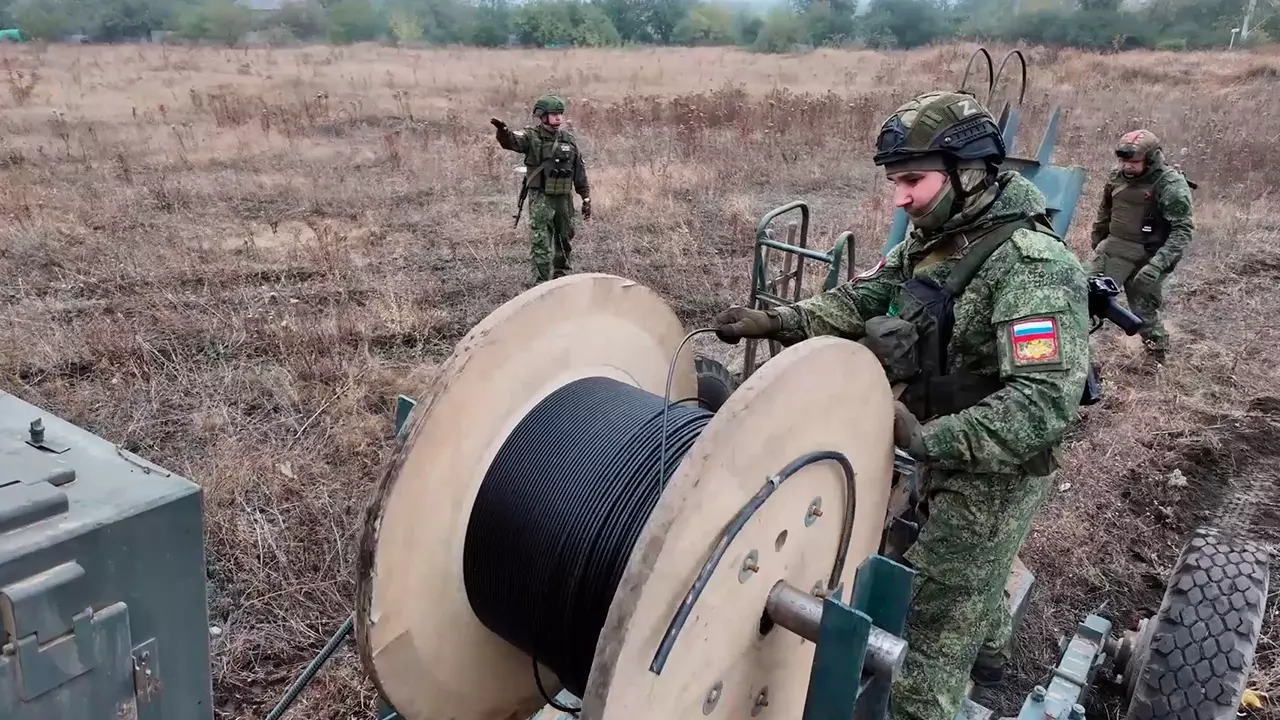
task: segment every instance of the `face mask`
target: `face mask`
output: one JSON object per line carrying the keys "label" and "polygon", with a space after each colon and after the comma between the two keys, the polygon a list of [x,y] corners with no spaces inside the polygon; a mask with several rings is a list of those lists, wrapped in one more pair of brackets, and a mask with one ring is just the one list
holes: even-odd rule
{"label": "face mask", "polygon": [[943,189],[935,199],[932,205],[922,215],[910,217],[912,224],[923,230],[930,230],[938,228],[948,220],[955,200],[955,189],[948,179]]}

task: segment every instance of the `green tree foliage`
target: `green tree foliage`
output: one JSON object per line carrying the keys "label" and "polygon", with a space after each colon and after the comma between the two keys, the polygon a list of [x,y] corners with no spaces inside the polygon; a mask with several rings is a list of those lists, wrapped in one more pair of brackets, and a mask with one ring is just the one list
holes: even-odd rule
{"label": "green tree foliage", "polygon": [[314,40],[327,37],[329,28],[328,10],[316,0],[296,0],[285,4],[277,11],[270,14],[264,23],[265,27],[285,27],[293,37],[302,40]]}
{"label": "green tree foliage", "polygon": [[733,11],[726,6],[718,4],[704,3],[692,7],[675,29],[675,41],[682,45],[731,45],[740,43],[741,38]]}
{"label": "green tree foliage", "polygon": [[789,52],[809,39],[809,33],[803,17],[786,8],[775,8],[766,15],[753,46],[756,50],[777,53]]}
{"label": "green tree foliage", "polygon": [[89,31],[90,39],[95,41],[110,42],[128,40],[148,36],[152,30],[162,30],[175,19],[175,7],[160,0],[103,0],[93,5],[93,17]]}
{"label": "green tree foliage", "polygon": [[863,22],[864,38],[872,45],[888,45],[906,48],[916,47],[944,38],[948,33],[948,17],[928,0],[873,0]]}
{"label": "green tree foliage", "polygon": [[[288,0],[276,11],[254,10],[241,0],[0,0],[0,22],[36,39],[55,40],[80,32],[97,42],[139,40],[155,30],[175,30],[187,38],[236,43],[250,30],[264,31],[267,38],[344,43],[367,41],[503,46],[513,42],[528,46],[604,46],[624,44],[738,45],[766,52],[791,52],[813,47],[858,45],[880,48],[909,48],[947,40],[996,38],[1005,41],[1111,50],[1150,47],[1169,49],[1224,48],[1231,39],[1231,29],[1242,26],[1248,0],[769,0],[769,7],[730,0],[351,0]],[[1249,38],[1237,38],[1238,47],[1270,42],[1279,21],[1280,1],[1261,0],[1254,11]]]}
{"label": "green tree foliage", "polygon": [[179,31],[181,35],[194,39],[208,39],[234,45],[252,26],[253,20],[250,9],[231,0],[209,0],[203,4],[189,9],[179,19]]}
{"label": "green tree foliage", "polygon": [[78,22],[81,9],[73,0],[20,0],[10,6],[9,11],[15,23],[27,36],[42,40],[57,40],[74,31],[74,25]]}
{"label": "green tree foliage", "polygon": [[471,16],[470,22],[462,37],[471,44],[486,47],[498,47],[506,44],[512,30],[512,13],[507,0],[480,0]]}
{"label": "green tree foliage", "polygon": [[572,0],[530,0],[516,11],[513,22],[514,30],[522,44],[536,46],[552,46],[571,45],[594,47],[621,44],[621,37],[601,7]]}
{"label": "green tree foliage", "polygon": [[[390,9],[389,18],[382,17],[377,9],[367,0],[337,0],[328,5],[327,12],[329,23],[328,33],[331,41],[340,44],[373,40],[388,30],[397,30],[402,33],[408,31],[413,37],[395,37],[401,40],[416,40],[421,38],[422,29],[415,14],[403,7]],[[388,19],[399,22],[394,28],[388,25]]]}

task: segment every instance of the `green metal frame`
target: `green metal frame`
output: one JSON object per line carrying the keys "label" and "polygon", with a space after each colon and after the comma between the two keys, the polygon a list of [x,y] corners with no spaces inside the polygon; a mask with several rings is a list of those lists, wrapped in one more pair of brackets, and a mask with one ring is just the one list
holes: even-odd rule
{"label": "green metal frame", "polygon": [[[855,241],[852,231],[844,231],[837,236],[829,252],[822,252],[808,247],[811,212],[808,204],[800,199],[775,208],[764,215],[757,225],[754,250],[751,290],[747,307],[754,309],[766,309],[795,302],[803,299],[804,264],[806,259],[827,264],[829,268],[823,286],[823,291],[833,289],[840,281],[840,270],[843,261],[847,268],[847,279],[852,279],[854,271]],[[798,210],[800,215],[798,244],[791,244],[772,239],[770,225],[779,217]],[[743,378],[749,377],[757,367],[755,359],[759,340],[750,338],[746,342]],[[767,279],[770,250],[786,253],[782,275]],[[779,292],[778,288],[794,280],[790,299]],[[770,342],[771,354],[777,354],[781,349],[778,343]],[[795,267],[791,267],[791,256],[796,256]],[[847,263],[842,259],[847,255]]]}
{"label": "green metal frame", "polygon": [[907,614],[915,571],[881,555],[872,555],[866,559],[857,571],[850,603],[841,602],[841,587],[824,600],[818,640],[811,671],[802,720],[875,720],[887,714],[892,681],[864,669],[870,629],[874,626],[901,638],[905,633]]}
{"label": "green metal frame", "polygon": [[1064,644],[1059,661],[1052,670],[1048,687],[1037,685],[1026,698],[1018,716],[1018,720],[1042,720],[1046,718],[1057,718],[1061,720],[1084,720],[1085,714],[1084,704],[1097,672],[1107,658],[1112,622],[1096,614],[1090,614],[1078,626],[1072,638]]}

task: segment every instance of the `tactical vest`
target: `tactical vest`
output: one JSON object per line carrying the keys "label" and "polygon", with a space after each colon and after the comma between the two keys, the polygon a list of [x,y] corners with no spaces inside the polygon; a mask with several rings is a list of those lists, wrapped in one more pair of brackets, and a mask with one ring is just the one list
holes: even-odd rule
{"label": "tactical vest", "polygon": [[[951,369],[950,347],[954,326],[954,304],[989,257],[1019,229],[1028,229],[1058,237],[1044,214],[1012,221],[986,230],[971,242],[969,249],[953,266],[942,285],[927,277],[913,277],[899,288],[894,304],[897,308],[897,323],[884,318],[875,318],[878,327],[896,336],[897,343],[914,334],[915,342],[910,351],[915,372],[909,377],[892,377],[907,364],[894,364],[894,370],[889,370],[891,381],[906,380],[907,387],[899,398],[922,423],[940,416],[957,413],[976,404],[1005,386],[998,376],[977,375],[963,368]],[[1048,474],[1055,466],[1049,450],[1032,458],[1025,466],[1028,471],[1038,475]],[[884,342],[882,336],[870,342]]]}
{"label": "tactical vest", "polygon": [[563,133],[556,133],[554,138],[545,136],[539,129],[529,133],[528,149],[525,155],[526,175],[526,188],[537,189],[548,195],[568,194],[572,192],[575,162],[578,151],[576,144],[570,135]]}
{"label": "tactical vest", "polygon": [[1161,213],[1155,193],[1155,185],[1168,170],[1167,168],[1126,183],[1109,182],[1104,192],[1110,193],[1112,205],[1109,228],[1109,236],[1144,245],[1151,253],[1166,243],[1171,227]]}

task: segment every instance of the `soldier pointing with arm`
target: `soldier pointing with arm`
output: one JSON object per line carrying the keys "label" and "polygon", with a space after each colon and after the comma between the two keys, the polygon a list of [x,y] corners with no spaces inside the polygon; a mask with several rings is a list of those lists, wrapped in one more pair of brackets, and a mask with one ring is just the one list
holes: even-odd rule
{"label": "soldier pointing with arm", "polygon": [[1166,163],[1157,137],[1150,130],[1139,129],[1123,135],[1115,151],[1120,166],[1104,187],[1092,233],[1092,245],[1096,252],[1091,268],[1091,274],[1108,276],[1124,289],[1132,311],[1143,322],[1142,335],[1146,352],[1154,361],[1163,362],[1168,348],[1168,337],[1160,316],[1164,281],[1179,263],[1191,241],[1194,230],[1191,190],[1193,186],[1178,169]]}
{"label": "soldier pointing with arm", "polygon": [[571,271],[571,244],[576,232],[572,196],[574,190],[582,199],[582,212],[584,219],[591,219],[591,208],[587,173],[574,135],[561,127],[566,104],[558,96],[544,95],[535,102],[532,114],[541,121],[538,125],[512,131],[501,119],[493,118],[490,122],[496,127],[496,139],[502,148],[523,154],[526,170],[516,214],[516,225],[527,194],[529,198],[531,253],[535,284],[567,274]]}
{"label": "soldier pointing with arm", "polygon": [[1004,583],[1056,470],[1055,451],[1076,414],[1089,370],[1087,285],[1085,271],[1071,251],[1047,226],[1044,194],[1017,172],[996,170],[1006,153],[1000,132],[987,110],[969,93],[930,92],[903,104],[883,125],[875,157],[895,189],[895,204],[910,214],[915,230],[876,266],[855,279],[812,298],[772,310],[729,309],[717,318],[720,339],[735,343],[742,337],[775,339],[786,346],[822,334],[862,341],[879,356],[891,381],[908,384],[896,409],[894,442],[915,457],[925,477],[921,533],[904,558],[918,572],[906,639],[911,650],[892,697],[894,720],[953,720],[961,707],[970,670],[999,678],[1013,629],[1002,601]]}

